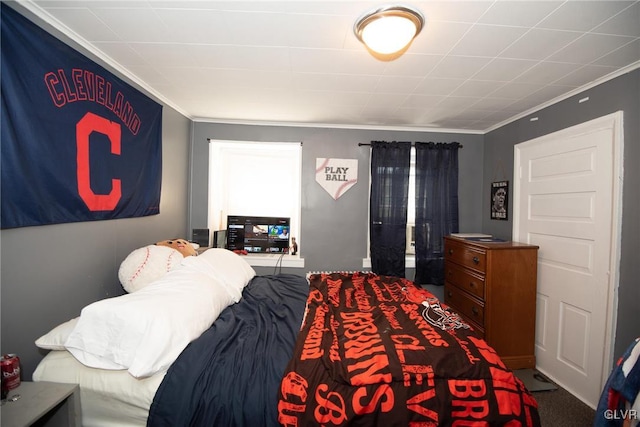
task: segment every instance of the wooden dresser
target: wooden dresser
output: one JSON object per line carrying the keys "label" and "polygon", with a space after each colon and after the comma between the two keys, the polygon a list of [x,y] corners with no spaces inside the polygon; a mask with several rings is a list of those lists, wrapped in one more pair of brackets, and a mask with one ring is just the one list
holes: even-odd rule
{"label": "wooden dresser", "polygon": [[514,242],[481,242],[446,236],[445,241],[445,303],[450,306],[472,325],[498,353],[509,369],[535,368],[535,333],[537,262],[538,246]]}

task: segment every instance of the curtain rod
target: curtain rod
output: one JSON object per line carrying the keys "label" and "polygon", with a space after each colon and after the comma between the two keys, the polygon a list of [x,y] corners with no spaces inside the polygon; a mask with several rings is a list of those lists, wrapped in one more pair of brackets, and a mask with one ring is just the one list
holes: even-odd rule
{"label": "curtain rod", "polygon": [[[369,143],[358,143],[358,146],[370,146],[373,144]],[[463,148],[463,145],[459,144],[459,148]],[[413,142],[410,144],[413,146],[415,146],[415,143]]]}

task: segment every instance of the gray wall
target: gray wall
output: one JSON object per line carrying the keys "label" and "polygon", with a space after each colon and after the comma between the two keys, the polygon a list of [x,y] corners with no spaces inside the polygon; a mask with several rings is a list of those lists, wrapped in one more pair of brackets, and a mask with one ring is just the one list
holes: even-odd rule
{"label": "gray wall", "polygon": [[17,353],[22,360],[23,380],[30,380],[36,365],[46,352],[35,347],[34,341],[53,327],[78,315],[83,307],[91,302],[124,293],[117,276],[121,261],[134,249],[157,241],[180,236],[187,237],[187,224],[190,121],[169,107],[163,106],[163,169],[160,214],[150,217],[30,227],[0,231],[1,279],[1,343],[0,354]]}
{"label": "gray wall", "polygon": [[[283,272],[303,274],[309,271],[338,270],[362,270],[362,258],[367,258],[368,201],[369,187],[369,147],[357,145],[375,140],[459,142],[465,147],[459,152],[460,178],[459,183],[460,217],[460,230],[477,231],[481,226],[481,206],[483,135],[465,134],[323,128],[237,125],[200,122],[194,124],[193,139],[192,202],[191,215],[193,228],[207,228],[208,156],[208,139],[251,141],[302,141],[302,196],[301,233],[298,237],[301,255],[305,260],[305,269],[283,269]],[[334,200],[315,180],[315,158],[341,158],[358,159],[358,183],[337,200]],[[273,273],[273,268],[255,268],[261,274]],[[414,273],[407,269],[407,277],[412,278]]]}
{"label": "gray wall", "polygon": [[[483,214],[482,231],[504,238],[512,238],[512,219],[505,221],[490,220],[488,213],[490,208],[489,194],[490,182],[500,179],[501,169],[505,169],[507,179],[513,183],[513,165],[514,145],[541,136],[621,110],[624,112],[624,158],[623,162],[624,172],[623,193],[622,234],[618,297],[618,312],[614,354],[618,358],[635,338],[640,336],[640,323],[638,315],[638,305],[640,301],[640,264],[637,257],[640,252],[640,192],[638,188],[640,181],[640,101],[640,70],[636,70],[604,83],[500,128],[485,135],[483,201],[482,210]],[[509,213],[513,212],[512,196],[510,188]],[[578,103],[579,99],[589,97],[588,102]],[[532,122],[528,119],[533,116],[539,117],[538,121]]]}

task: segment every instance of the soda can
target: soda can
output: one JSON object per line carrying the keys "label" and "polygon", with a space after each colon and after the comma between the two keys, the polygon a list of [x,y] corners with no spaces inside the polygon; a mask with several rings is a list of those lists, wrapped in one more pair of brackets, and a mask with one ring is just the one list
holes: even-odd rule
{"label": "soda can", "polygon": [[2,400],[6,399],[9,391],[15,389],[20,386],[20,362],[18,356],[15,354],[4,354],[0,360],[1,369],[2,377],[1,375],[2,385],[1,383],[2,391]]}

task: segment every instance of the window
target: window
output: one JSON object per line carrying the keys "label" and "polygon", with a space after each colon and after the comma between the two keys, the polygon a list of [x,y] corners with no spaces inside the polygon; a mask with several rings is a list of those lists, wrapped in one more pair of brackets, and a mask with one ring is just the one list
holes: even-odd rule
{"label": "window", "polygon": [[[405,256],[405,267],[416,266],[416,281],[420,283],[442,284],[443,280],[444,265],[442,245],[443,237],[449,234],[458,232],[459,226],[458,199],[458,151],[462,146],[457,142],[448,143],[416,142],[411,150],[403,143],[397,142],[387,146],[384,141],[373,141],[372,145],[371,172],[370,219],[371,223],[369,249],[373,271],[389,271],[397,275],[402,267],[401,255]],[[384,204],[387,196],[395,198],[388,206]],[[417,242],[419,251],[412,250],[411,241]],[[405,233],[396,227],[404,223],[406,217]],[[392,166],[391,173],[379,167]],[[407,246],[402,249],[401,244],[406,242]],[[385,185],[391,190],[386,194]],[[365,258],[362,267],[367,267]],[[408,254],[415,252],[416,257]]]}
{"label": "window", "polygon": [[209,210],[208,225],[211,230],[226,230],[227,225],[226,220],[228,215],[277,217],[290,217],[291,236],[298,238],[300,234],[301,168],[301,144],[288,142],[256,142],[209,140]]}
{"label": "window", "polygon": [[416,159],[416,154],[415,147],[411,147],[410,167],[409,178],[407,218],[407,238],[406,255],[410,256],[415,255],[415,214],[416,206],[415,199]]}

